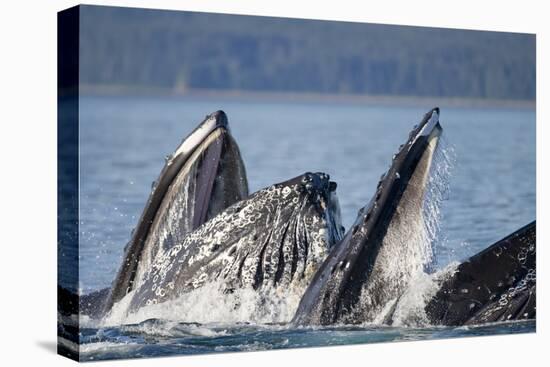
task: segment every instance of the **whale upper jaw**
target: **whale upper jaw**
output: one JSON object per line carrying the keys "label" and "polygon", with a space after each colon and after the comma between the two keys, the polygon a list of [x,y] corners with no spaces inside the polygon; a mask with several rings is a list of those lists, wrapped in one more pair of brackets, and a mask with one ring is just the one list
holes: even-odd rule
{"label": "whale upper jaw", "polygon": [[[422,219],[421,204],[426,188],[429,171],[442,130],[439,121],[439,108],[434,108],[424,116],[422,120],[411,132],[405,144],[401,145],[398,152],[393,158],[390,168],[381,178],[374,196],[369,203],[359,211],[356,221],[343,238],[333,249],[315,276],[303,297],[293,320],[293,324],[330,324],[338,322],[355,323],[369,321],[377,310],[383,306],[387,299],[398,295],[401,290],[400,279],[384,266],[384,261],[391,261],[392,256],[407,256],[407,244],[394,240],[401,237],[406,240],[408,236],[395,236],[396,232],[405,231]],[[400,286],[384,288],[385,283],[397,284]],[[365,301],[367,292],[371,293]]]}
{"label": "whale upper jaw", "polygon": [[236,289],[253,288],[259,297],[272,297],[274,292],[297,292],[301,295],[333,244],[342,238],[338,201],[335,196],[336,184],[330,181],[327,173],[308,173],[258,191],[241,201],[229,207],[191,233],[168,253],[150,266],[150,270],[143,282],[139,284],[128,305],[128,312],[133,313],[145,306],[165,302],[208,285],[217,284],[220,294],[233,293]]}
{"label": "whale upper jaw", "polygon": [[223,111],[216,111],[205,118],[180,144],[171,155],[166,158],[165,165],[153,185],[147,203],[126,247],[122,264],[114,281],[105,306],[106,311],[110,310],[112,305],[133,289],[134,285],[146,272],[156,256],[167,250],[186,235],[222,210],[234,203],[248,196],[248,186],[245,167],[238,146],[230,133],[227,116]]}

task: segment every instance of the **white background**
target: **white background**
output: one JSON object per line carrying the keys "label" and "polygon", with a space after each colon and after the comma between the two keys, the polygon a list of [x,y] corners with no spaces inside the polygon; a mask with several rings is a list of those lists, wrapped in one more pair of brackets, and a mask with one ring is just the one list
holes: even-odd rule
{"label": "white background", "polygon": [[[55,354],[56,330],[56,12],[78,3],[73,1],[2,2],[0,16],[0,158],[1,162],[0,243],[0,365],[66,365],[75,363]],[[537,152],[538,290],[537,334],[491,337],[292,350],[108,362],[101,362],[105,366],[143,365],[244,366],[306,366],[321,365],[340,366],[352,364],[374,365],[470,366],[547,365],[550,346],[548,315],[548,252],[546,248],[548,236],[548,158],[549,74],[550,70],[548,12],[544,7],[544,1],[438,1],[377,1],[372,3],[342,0],[326,2],[272,1],[160,1],[89,1],[88,4],[99,4],[323,19],[537,33]]]}

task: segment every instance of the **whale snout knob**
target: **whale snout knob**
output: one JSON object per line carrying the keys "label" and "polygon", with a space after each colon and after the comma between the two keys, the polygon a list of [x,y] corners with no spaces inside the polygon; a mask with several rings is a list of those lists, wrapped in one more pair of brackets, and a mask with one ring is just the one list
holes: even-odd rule
{"label": "whale snout knob", "polygon": [[336,190],[336,182],[330,181],[330,177],[328,174],[320,172],[314,173],[308,172],[304,174],[301,183],[303,188],[308,194],[321,193],[327,193]]}

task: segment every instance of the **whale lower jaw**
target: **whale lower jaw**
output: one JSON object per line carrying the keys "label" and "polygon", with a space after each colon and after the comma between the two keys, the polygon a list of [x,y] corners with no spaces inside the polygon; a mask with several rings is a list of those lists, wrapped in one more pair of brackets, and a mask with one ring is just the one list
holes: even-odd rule
{"label": "whale lower jaw", "polygon": [[142,281],[154,260],[170,249],[202,224],[230,205],[248,196],[248,185],[244,165],[238,146],[229,131],[226,114],[221,111],[217,111],[206,118],[180,145],[167,159],[158,179],[153,183],[151,193],[137,225],[125,250],[122,264],[115,278],[105,305],[105,312],[109,311],[113,305],[134,289],[136,284]]}
{"label": "whale lower jaw", "polygon": [[248,194],[244,167],[237,147],[232,137],[226,129],[218,128],[213,131],[195,150],[183,166],[166,191],[162,202],[149,229],[133,282],[139,284],[144,278],[154,261],[179,243],[184,240],[187,235],[234,203],[244,199]]}
{"label": "whale lower jaw", "polygon": [[429,142],[427,147],[399,202],[385,233],[369,277],[361,288],[358,302],[351,307],[347,308],[352,310],[343,317],[344,323],[370,323],[387,318],[385,314],[410,285],[412,280],[419,274],[424,272],[425,267],[432,261],[432,255],[430,237],[426,230],[424,202],[434,156],[439,142],[439,136],[437,133]]}

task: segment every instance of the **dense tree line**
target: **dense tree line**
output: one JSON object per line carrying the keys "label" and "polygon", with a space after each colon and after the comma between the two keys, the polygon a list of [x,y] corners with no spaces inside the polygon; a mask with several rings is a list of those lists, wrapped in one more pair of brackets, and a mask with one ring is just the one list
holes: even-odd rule
{"label": "dense tree line", "polygon": [[81,13],[81,82],[88,85],[110,85],[149,88],[163,88],[183,90],[196,88],[366,94],[524,99],[535,99],[535,35],[337,22],[182,12],[83,6]]}

